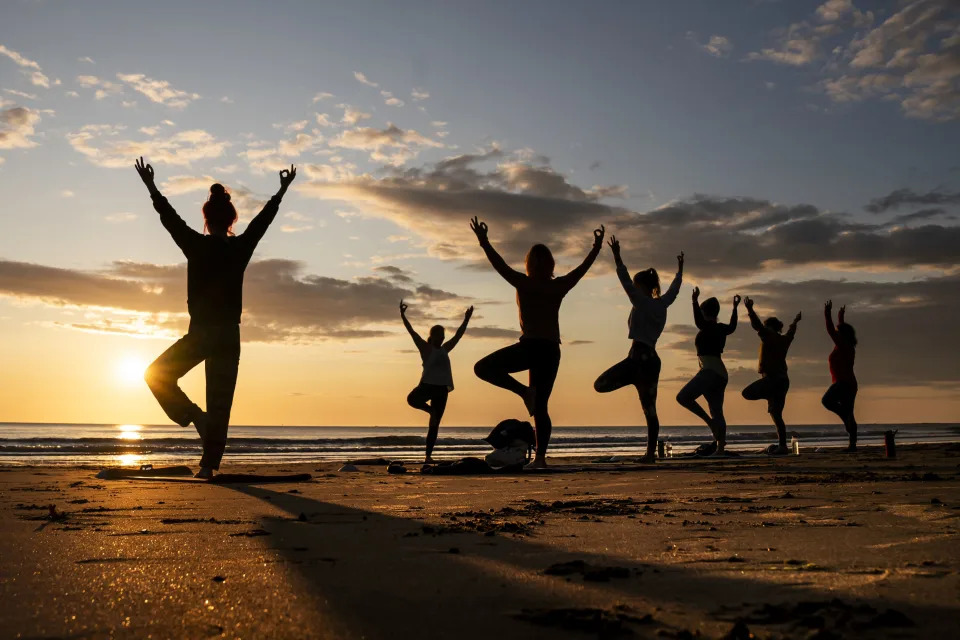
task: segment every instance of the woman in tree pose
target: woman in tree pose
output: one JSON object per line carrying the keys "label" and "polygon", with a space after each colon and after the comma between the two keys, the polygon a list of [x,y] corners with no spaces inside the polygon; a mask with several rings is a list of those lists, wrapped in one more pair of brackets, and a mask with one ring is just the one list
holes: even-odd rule
{"label": "woman in tree pose", "polygon": [[[720,309],[719,301],[713,296],[698,305],[699,288],[695,286],[692,296],[694,321],[699,331],[695,339],[700,370],[677,394],[677,402],[703,420],[710,429],[714,438],[713,444],[699,446],[697,455],[723,454],[725,445],[726,424],[723,412],[724,393],[729,378],[721,357],[727,336],[736,330],[738,306],[741,300],[739,295],[733,296],[733,309],[729,324],[718,323],[717,319]],[[697,401],[701,395],[707,400],[709,415]]]}
{"label": "woman in tree pose", "polygon": [[[595,228],[593,247],[581,264],[570,272],[560,277],[554,277],[555,261],[549,248],[542,244],[533,245],[526,255],[526,274],[511,268],[490,244],[487,224],[474,217],[471,221],[471,227],[492,266],[515,289],[522,335],[517,343],[496,351],[477,362],[474,369],[478,377],[494,385],[511,391],[522,398],[529,414],[534,417],[537,441],[535,459],[528,466],[535,468],[546,468],[546,455],[553,424],[548,412],[548,404],[558,371],[560,356],[559,310],[564,297],[588,271],[602,247],[605,227]],[[509,374],[529,370],[529,383],[525,386]]]}
{"label": "woman in tree pose", "polygon": [[790,384],[787,372],[786,355],[795,335],[798,323],[801,319],[801,313],[797,313],[786,333],[782,333],[783,323],[777,318],[772,316],[761,322],[753,308],[753,300],[749,297],[745,297],[744,302],[752,327],[759,335],[761,342],[759,356],[758,373],[762,376],[742,390],[742,396],[748,400],[766,400],[769,413],[776,427],[778,442],[767,448],[766,452],[771,455],[787,455],[786,426],[783,420],[783,413],[786,397]]}
{"label": "woman in tree pose", "polygon": [[838,326],[834,326],[832,315],[832,300],[825,302],[824,310],[826,329],[834,344],[834,348],[830,354],[828,360],[832,383],[822,398],[823,406],[840,417],[848,434],[849,444],[846,451],[855,453],[857,444],[857,423],[854,416],[855,401],[858,391],[858,383],[854,373],[854,364],[857,342],[856,333],[853,327],[845,322],[845,306],[841,306],[838,315]]}
{"label": "woman in tree pose", "polygon": [[627,357],[601,374],[594,383],[596,392],[607,393],[631,385],[636,388],[647,423],[647,452],[639,461],[653,464],[656,460],[656,450],[659,428],[656,404],[661,361],[654,347],[666,323],[668,307],[676,300],[682,281],[684,256],[682,252],[677,256],[678,270],[666,292],[661,295],[659,275],[653,267],[635,274],[632,280],[621,257],[620,244],[613,235],[609,242],[616,266],[616,273],[625,292],[633,305],[628,320],[629,334],[632,344]]}
{"label": "woman in tree pose", "polygon": [[[184,427],[194,423],[203,443],[203,453],[197,478],[210,478],[219,467],[224,452],[240,357],[239,326],[242,308],[242,291],[244,272],[258,243],[277,214],[281,199],[296,176],[295,166],[280,172],[280,189],[240,235],[234,235],[232,228],[239,216],[222,184],[212,184],[208,200],[202,207],[205,234],[195,231],[186,224],[156,187],[153,168],[141,158],[135,164],[138,173],[148,189],[161,222],[187,259],[188,298],[187,303],[190,319],[188,333],[157,358],[145,371],[145,380],[164,411],[171,420]],[[191,401],[178,386],[177,381],[200,362],[205,362],[206,386],[206,412]]]}
{"label": "woman in tree pose", "polygon": [[440,325],[432,326],[426,341],[414,330],[406,316],[408,305],[400,301],[400,312],[402,321],[420,354],[423,370],[419,384],[407,395],[407,402],[411,407],[424,411],[429,415],[428,432],[426,439],[426,448],[425,463],[433,463],[432,454],[438,435],[439,426],[446,407],[448,393],[454,389],[449,354],[458,343],[464,334],[473,312],[472,306],[467,309],[463,321],[450,341],[444,342],[444,327]]}

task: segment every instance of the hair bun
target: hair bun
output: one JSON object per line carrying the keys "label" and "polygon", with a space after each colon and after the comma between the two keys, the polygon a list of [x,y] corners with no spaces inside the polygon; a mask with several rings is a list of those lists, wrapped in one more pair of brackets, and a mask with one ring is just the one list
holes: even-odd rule
{"label": "hair bun", "polygon": [[216,183],[210,186],[210,200],[222,199],[229,203],[231,199],[230,193],[228,193],[223,185],[218,183]]}

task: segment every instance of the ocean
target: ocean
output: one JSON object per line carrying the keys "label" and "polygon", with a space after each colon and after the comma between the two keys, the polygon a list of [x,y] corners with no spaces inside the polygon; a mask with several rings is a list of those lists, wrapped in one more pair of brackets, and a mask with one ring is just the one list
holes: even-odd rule
{"label": "ocean", "polygon": [[[200,456],[200,441],[194,429],[157,425],[0,423],[0,465],[133,465],[195,462]],[[375,457],[415,460],[423,455],[425,427],[335,427],[231,426],[225,460],[248,463],[287,463],[333,461]],[[555,427],[550,445],[550,457],[632,455],[644,453],[646,427]],[[952,442],[960,440],[960,424],[907,424],[899,425],[860,425],[860,445],[882,445],[884,431],[896,428],[898,444]],[[493,450],[483,439],[491,429],[486,427],[442,427],[434,456],[445,459],[484,455]],[[846,435],[841,425],[789,425],[789,432],[797,434],[802,453],[820,448],[846,446]],[[745,452],[758,451],[775,440],[773,425],[735,426],[728,434],[728,449]],[[674,454],[686,452],[710,439],[706,427],[661,427],[660,437],[672,444]]]}

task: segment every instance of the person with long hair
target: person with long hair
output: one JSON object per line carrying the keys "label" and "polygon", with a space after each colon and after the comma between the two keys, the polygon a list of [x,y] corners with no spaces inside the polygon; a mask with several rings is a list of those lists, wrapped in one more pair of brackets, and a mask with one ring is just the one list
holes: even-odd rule
{"label": "person with long hair", "polygon": [[[696,415],[710,428],[714,441],[698,448],[696,454],[701,455],[723,454],[726,442],[726,424],[723,412],[724,395],[729,375],[721,358],[727,336],[733,333],[737,326],[737,312],[741,298],[738,294],[733,297],[733,308],[730,321],[727,325],[717,321],[721,305],[715,296],[705,300],[702,304],[698,303],[700,288],[695,286],[692,296],[694,322],[699,331],[695,339],[700,368],[698,372],[680,391],[676,397],[678,403]],[[709,413],[700,406],[698,399],[702,395],[708,403]]]}
{"label": "person with long hair", "polygon": [[472,306],[467,309],[463,321],[452,338],[444,343],[445,331],[443,325],[434,325],[430,330],[428,339],[424,340],[413,328],[406,316],[408,306],[401,299],[400,312],[402,321],[417,348],[421,358],[423,370],[419,384],[407,395],[407,403],[413,408],[426,412],[429,417],[426,447],[425,463],[432,463],[432,453],[437,440],[439,427],[447,403],[448,393],[454,389],[449,353],[458,343],[463,336],[473,312]]}
{"label": "person with long hair", "polygon": [[632,384],[636,388],[647,425],[647,447],[645,455],[641,457],[640,463],[654,463],[656,459],[656,449],[659,430],[659,422],[656,407],[661,362],[655,348],[666,322],[668,308],[677,297],[682,281],[684,258],[683,251],[677,256],[678,266],[676,274],[667,291],[661,294],[659,275],[653,267],[637,273],[631,278],[621,256],[620,245],[615,236],[611,236],[609,243],[614,259],[618,278],[633,306],[628,319],[629,337],[632,341],[628,356],[602,373],[593,384],[598,393],[608,393]]}
{"label": "person with long hair", "polygon": [[754,303],[750,297],[745,297],[744,302],[752,327],[759,335],[761,342],[759,354],[758,373],[762,376],[742,390],[742,397],[748,400],[766,400],[769,413],[776,427],[778,442],[767,448],[766,452],[771,455],[784,455],[788,453],[786,439],[786,426],[783,419],[783,412],[790,383],[787,371],[786,355],[796,333],[797,325],[801,318],[801,313],[797,313],[786,333],[782,333],[783,323],[773,315],[762,322],[754,310]]}
{"label": "person with long hair", "polygon": [[838,326],[834,326],[832,314],[832,300],[828,300],[824,306],[824,312],[826,328],[834,346],[828,360],[832,383],[821,399],[823,406],[840,417],[848,434],[848,452],[855,452],[857,447],[857,434],[858,426],[854,416],[855,403],[858,390],[858,384],[854,371],[854,365],[857,343],[856,333],[853,327],[845,321],[845,306],[841,306],[838,313]]}
{"label": "person with long hair", "polygon": [[[520,321],[521,337],[517,343],[501,349],[481,359],[474,367],[475,374],[482,380],[512,392],[522,399],[529,414],[534,417],[537,444],[535,458],[528,466],[532,468],[545,468],[547,450],[552,430],[548,406],[560,363],[560,345],[559,310],[564,297],[588,271],[602,247],[605,229],[602,225],[593,231],[594,239],[592,248],[582,263],[570,272],[559,277],[554,277],[555,262],[550,249],[542,244],[534,244],[526,255],[526,274],[512,269],[490,244],[487,224],[474,217],[470,225],[492,266],[515,289]],[[509,374],[529,370],[528,384],[524,385]]]}
{"label": "person with long hair", "polygon": [[[239,366],[243,279],[245,270],[257,245],[276,216],[283,196],[296,176],[296,167],[280,171],[280,188],[240,235],[234,235],[233,226],[239,217],[229,194],[221,184],[212,184],[207,202],[202,207],[205,234],[190,228],[156,187],[153,168],[141,158],[134,165],[147,188],[161,222],[187,259],[187,303],[190,320],[187,334],[161,354],[145,371],[145,380],[163,410],[172,421],[184,427],[194,424],[203,442],[203,453],[197,477],[210,479],[219,468],[224,451]],[[205,363],[206,391],[206,412],[190,400],[177,384],[179,379],[201,362]]]}

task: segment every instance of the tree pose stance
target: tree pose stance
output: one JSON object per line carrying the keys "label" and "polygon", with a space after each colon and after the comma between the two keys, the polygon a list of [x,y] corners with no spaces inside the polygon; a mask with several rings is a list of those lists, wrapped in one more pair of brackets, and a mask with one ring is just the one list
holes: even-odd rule
{"label": "tree pose stance", "polygon": [[[548,411],[548,404],[558,371],[560,356],[559,310],[564,297],[588,271],[602,247],[605,227],[595,228],[593,247],[581,264],[566,275],[554,278],[554,259],[549,248],[542,244],[532,246],[526,257],[526,274],[511,269],[488,241],[488,226],[474,217],[470,224],[492,266],[515,289],[522,335],[517,343],[496,351],[477,362],[474,369],[478,377],[494,385],[511,391],[522,398],[528,411],[534,418],[537,439],[536,456],[530,467],[541,468],[546,467],[546,454],[552,429],[552,424]],[[529,385],[523,385],[509,374],[529,370]]]}
{"label": "tree pose stance", "polygon": [[657,341],[666,323],[667,309],[677,297],[682,281],[684,256],[682,252],[677,256],[678,270],[666,292],[661,295],[659,275],[654,268],[649,268],[634,275],[632,281],[621,257],[620,244],[613,235],[609,242],[616,266],[616,273],[625,292],[633,305],[628,320],[629,334],[632,344],[627,357],[602,373],[595,381],[594,387],[597,392],[606,393],[631,385],[636,388],[647,424],[647,451],[640,461],[644,463],[655,463],[659,424],[656,406],[661,361],[655,349]]}
{"label": "tree pose stance", "polygon": [[407,402],[411,407],[424,411],[429,415],[428,432],[426,439],[426,448],[425,463],[433,463],[432,454],[438,435],[439,426],[446,407],[448,393],[454,389],[449,354],[458,343],[464,334],[473,312],[472,306],[467,309],[463,321],[450,341],[444,342],[444,328],[440,325],[432,326],[426,341],[414,330],[406,316],[408,305],[400,301],[400,312],[402,321],[418,350],[422,361],[423,370],[419,384],[407,395]]}
{"label": "tree pose stance", "polygon": [[[157,358],[145,371],[145,380],[164,411],[171,420],[184,427],[194,424],[203,442],[203,453],[197,477],[210,478],[219,467],[224,452],[240,357],[239,326],[242,308],[242,288],[245,269],[258,243],[277,214],[281,199],[296,176],[295,166],[280,172],[280,188],[239,237],[233,234],[232,228],[238,217],[228,193],[220,183],[211,185],[209,199],[203,206],[205,235],[193,230],[186,224],[156,187],[153,168],[141,158],[135,163],[138,173],[147,187],[160,220],[188,260],[188,308],[190,319],[188,333]],[[200,362],[205,362],[207,411],[201,410],[178,386],[177,381]]]}
{"label": "tree pose stance", "polygon": [[786,426],[782,416],[790,383],[787,372],[786,355],[795,335],[798,323],[801,319],[801,313],[797,313],[786,333],[782,334],[783,324],[777,317],[769,317],[762,323],[753,308],[754,302],[749,296],[743,300],[752,326],[757,332],[761,341],[758,369],[761,378],[743,389],[742,396],[748,400],[766,400],[769,413],[776,427],[778,442],[767,449],[767,453],[774,455],[787,455],[786,434]]}
{"label": "tree pose stance", "polygon": [[846,450],[850,452],[856,451],[857,441],[857,423],[854,416],[855,401],[858,391],[858,383],[854,373],[854,364],[857,342],[856,333],[853,327],[845,322],[845,306],[841,306],[838,315],[838,326],[834,326],[832,315],[832,301],[828,300],[823,307],[827,331],[835,345],[828,359],[832,383],[821,399],[823,406],[840,417],[848,434],[849,444]]}
{"label": "tree pose stance", "polygon": [[[723,412],[724,393],[728,380],[728,374],[721,357],[725,345],[726,337],[735,331],[737,324],[737,311],[741,298],[738,294],[733,297],[733,308],[729,325],[717,322],[720,306],[719,302],[714,296],[698,305],[699,288],[695,287],[692,294],[694,320],[699,331],[695,339],[700,367],[699,372],[681,389],[676,398],[678,403],[702,419],[712,432],[715,442],[697,449],[700,455],[723,454],[725,445],[726,424]],[[709,415],[697,401],[701,395],[707,400]]]}

